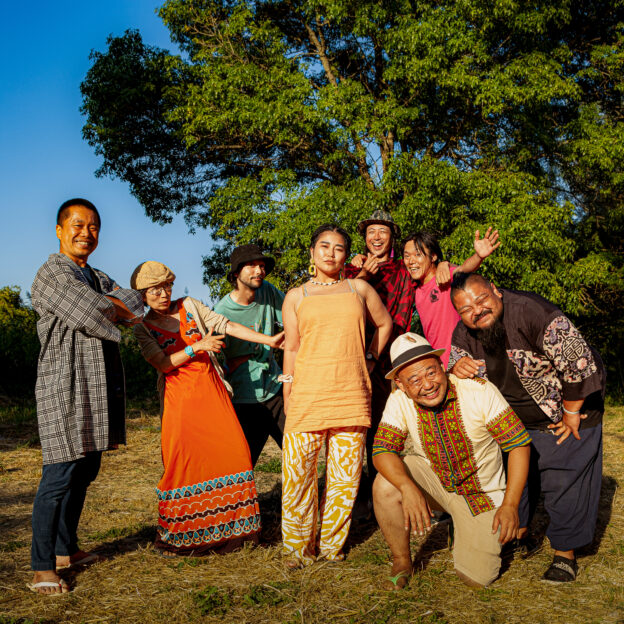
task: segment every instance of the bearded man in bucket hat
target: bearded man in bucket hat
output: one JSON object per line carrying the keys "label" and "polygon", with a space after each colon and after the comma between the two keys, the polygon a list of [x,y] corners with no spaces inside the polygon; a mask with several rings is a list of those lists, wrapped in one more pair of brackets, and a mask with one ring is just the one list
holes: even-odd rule
{"label": "bearded man in bucket hat", "polygon": [[[373,487],[374,508],[378,523],[391,550],[393,561],[392,574],[383,584],[389,590],[404,588],[413,572],[410,550],[410,532],[423,536],[431,529],[432,509],[442,509],[452,516],[455,534],[453,553],[455,572],[469,586],[487,586],[497,578],[501,564],[500,552],[503,544],[517,537],[519,525],[518,508],[528,471],[530,438],[522,423],[494,385],[484,380],[461,379],[445,372],[440,359],[444,349],[434,349],[422,336],[407,332],[395,340],[390,349],[392,368],[385,377],[397,384],[389,399],[374,440],[373,455],[378,474]],[[408,434],[412,440],[415,454],[401,457]],[[508,453],[507,483],[501,452]]]}
{"label": "bearded man in bucket hat", "polygon": [[[223,351],[226,358],[226,378],[233,389],[233,404],[250,449],[254,467],[270,435],[281,448],[285,419],[281,384],[278,380],[281,370],[275,359],[273,350],[264,345],[245,341],[228,336]],[[273,269],[276,261],[271,257],[265,256],[256,244],[247,244],[235,248],[230,257],[231,268],[226,277],[235,288],[215,305],[215,311],[236,322],[268,335],[274,335],[276,325],[282,326],[282,306],[285,294],[264,279]]]}

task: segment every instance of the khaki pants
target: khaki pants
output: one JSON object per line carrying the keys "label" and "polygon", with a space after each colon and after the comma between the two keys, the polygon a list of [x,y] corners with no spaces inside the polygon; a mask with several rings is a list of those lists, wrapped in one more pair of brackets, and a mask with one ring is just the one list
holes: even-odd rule
{"label": "khaki pants", "polygon": [[498,540],[500,529],[492,535],[492,526],[496,509],[473,516],[463,496],[448,492],[444,489],[439,479],[425,460],[415,456],[407,456],[403,459],[413,479],[435,506],[444,510],[452,516],[455,536],[453,555],[455,569],[485,587],[497,578],[501,563],[500,554],[501,546]]}

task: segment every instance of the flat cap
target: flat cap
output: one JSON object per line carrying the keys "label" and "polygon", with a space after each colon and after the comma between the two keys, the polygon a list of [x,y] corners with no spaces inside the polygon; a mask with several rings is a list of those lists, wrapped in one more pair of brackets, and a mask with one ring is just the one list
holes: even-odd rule
{"label": "flat cap", "polygon": [[142,290],[166,282],[174,282],[176,275],[165,265],[156,261],[146,261],[137,266],[133,272],[130,281],[131,288],[137,290]]}

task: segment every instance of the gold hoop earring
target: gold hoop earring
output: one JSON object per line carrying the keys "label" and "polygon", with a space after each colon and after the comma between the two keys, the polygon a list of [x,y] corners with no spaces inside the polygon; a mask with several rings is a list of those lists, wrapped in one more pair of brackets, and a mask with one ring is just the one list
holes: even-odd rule
{"label": "gold hoop earring", "polygon": [[308,272],[311,277],[316,277],[317,275],[317,268],[313,262],[312,261],[308,268]]}

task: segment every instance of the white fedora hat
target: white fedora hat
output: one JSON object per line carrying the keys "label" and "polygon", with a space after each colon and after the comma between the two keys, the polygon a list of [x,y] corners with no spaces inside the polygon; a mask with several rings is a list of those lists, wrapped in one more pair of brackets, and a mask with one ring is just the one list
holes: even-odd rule
{"label": "white fedora hat", "polygon": [[425,338],[415,333],[408,332],[395,339],[390,348],[390,353],[392,369],[385,377],[392,380],[401,368],[414,361],[430,355],[441,356],[445,351],[445,349],[434,349]]}

